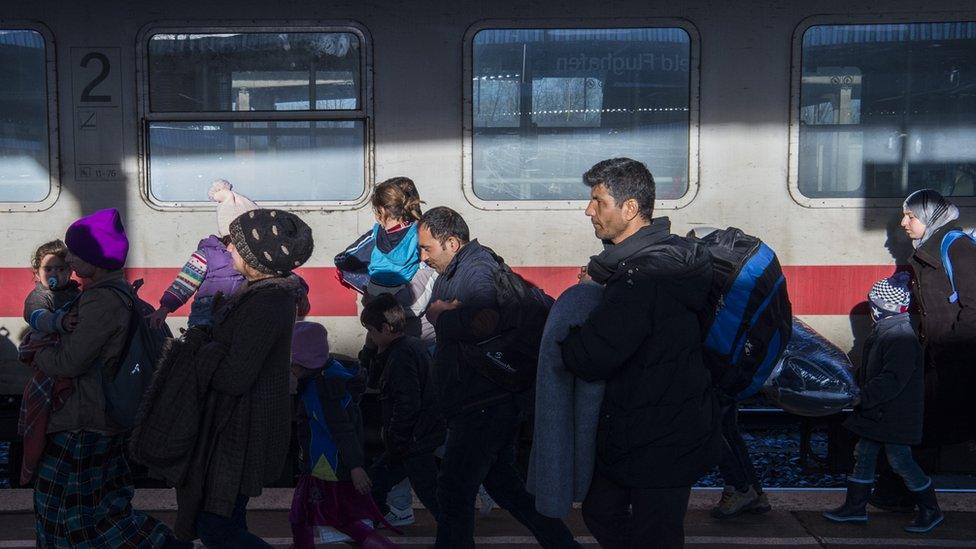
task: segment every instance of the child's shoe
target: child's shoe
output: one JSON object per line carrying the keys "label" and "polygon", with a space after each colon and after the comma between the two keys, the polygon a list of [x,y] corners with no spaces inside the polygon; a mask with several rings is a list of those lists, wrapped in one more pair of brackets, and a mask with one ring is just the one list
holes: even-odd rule
{"label": "child's shoe", "polygon": [[390,506],[389,511],[385,516],[386,521],[392,526],[396,527],[413,525],[415,522],[415,515],[412,507],[408,507],[403,509],[392,506]]}

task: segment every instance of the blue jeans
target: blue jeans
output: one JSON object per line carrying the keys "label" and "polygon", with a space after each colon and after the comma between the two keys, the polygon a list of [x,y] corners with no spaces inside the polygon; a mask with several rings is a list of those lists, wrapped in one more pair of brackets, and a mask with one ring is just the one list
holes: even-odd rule
{"label": "blue jeans", "polygon": [[864,438],[860,438],[855,448],[855,466],[849,478],[854,482],[867,483],[873,483],[878,456],[883,446],[891,469],[902,478],[907,488],[912,491],[919,491],[924,489],[929,485],[930,480],[914,460],[909,446],[900,444],[883,443]]}
{"label": "blue jeans", "polygon": [[272,547],[259,537],[247,531],[246,516],[246,509],[249,498],[243,495],[238,495],[233,512],[231,517],[225,517],[207,512],[200,512],[196,521],[197,530],[201,541],[210,549],[248,549],[255,548],[268,549]]}
{"label": "blue jeans", "polygon": [[763,492],[757,476],[748,450],[739,430],[737,420],[738,407],[733,403],[724,410],[722,420],[722,431],[723,443],[719,470],[725,484],[733,486],[742,493],[752,486],[758,494]]}
{"label": "blue jeans", "polygon": [[437,499],[440,509],[435,547],[445,549],[461,549],[474,548],[474,501],[479,488],[482,483],[494,501],[530,530],[543,548],[579,548],[572,535],[562,520],[545,517],[536,511],[534,497],[526,491],[524,481],[515,466],[516,440],[522,414],[513,398],[457,417],[448,422],[449,432],[445,445],[445,454],[437,480]]}

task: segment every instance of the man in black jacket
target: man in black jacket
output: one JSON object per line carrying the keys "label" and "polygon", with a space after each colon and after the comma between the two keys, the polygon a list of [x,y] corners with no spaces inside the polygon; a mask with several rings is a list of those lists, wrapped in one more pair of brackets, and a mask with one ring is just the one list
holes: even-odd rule
{"label": "man in black jacket", "polygon": [[422,259],[439,273],[426,317],[435,328],[437,340],[434,373],[434,382],[438,409],[448,421],[448,434],[437,484],[437,497],[440,509],[435,547],[446,549],[473,548],[474,500],[480,483],[497,503],[530,530],[544,548],[579,547],[569,530],[560,520],[544,517],[535,510],[534,498],[526,491],[524,481],[515,466],[516,438],[523,415],[515,396],[478,373],[474,361],[485,359],[477,344],[495,335],[499,317],[499,308],[494,282],[498,264],[495,254],[475,241],[469,241],[469,229],[460,215],[445,206],[426,211],[417,230]]}
{"label": "man in black jacket", "polygon": [[377,356],[372,360],[370,377],[378,377],[382,415],[381,436],[386,450],[372,466],[369,475],[373,482],[372,496],[389,521],[387,497],[391,489],[407,477],[419,499],[436,519],[439,512],[436,496],[437,463],[433,451],[443,443],[445,434],[444,425],[431,412],[434,400],[431,378],[431,361],[425,344],[417,337],[406,335],[407,316],[403,308],[392,294],[386,293],[376,297],[365,306],[361,316],[361,322],[367,330],[369,339],[377,346]]}
{"label": "man in black jacket", "polygon": [[583,508],[584,521],[603,548],[683,547],[683,523],[692,484],[718,461],[720,445],[719,409],[708,373],[702,362],[701,335],[697,314],[705,304],[712,271],[710,255],[703,246],[671,233],[668,218],[652,218],[655,190],[653,176],[642,163],[624,157],[599,162],[584,175],[584,181],[591,189],[591,200],[585,212],[606,249],[591,259],[585,275],[606,286],[601,303],[582,326],[574,327],[562,344],[563,361],[569,370],[585,381],[606,380],[606,387],[597,434],[597,465]]}

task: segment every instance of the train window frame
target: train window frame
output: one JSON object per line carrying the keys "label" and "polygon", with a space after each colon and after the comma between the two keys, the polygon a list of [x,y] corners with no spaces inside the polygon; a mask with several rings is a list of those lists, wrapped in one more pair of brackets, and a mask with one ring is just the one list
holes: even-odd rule
{"label": "train window frame", "polygon": [[48,175],[49,187],[47,195],[41,200],[32,202],[0,201],[0,212],[10,213],[23,212],[38,212],[50,209],[59,199],[61,191],[60,148],[60,135],[58,111],[58,96],[57,51],[53,32],[42,22],[30,20],[0,19],[0,30],[28,30],[38,33],[44,41],[45,53],[45,100],[47,108],[48,159]]}
{"label": "train window frame", "polygon": [[[229,21],[218,25],[208,24],[197,21],[164,21],[147,24],[138,32],[136,45],[137,67],[137,94],[139,145],[138,158],[140,195],[145,203],[154,209],[162,211],[211,211],[214,204],[204,199],[197,201],[170,201],[162,200],[153,195],[151,187],[149,128],[153,122],[268,122],[289,121],[328,122],[361,121],[363,125],[363,189],[359,196],[346,200],[292,200],[282,201],[260,200],[261,206],[283,208],[295,211],[340,211],[361,209],[367,203],[372,193],[375,170],[375,158],[373,94],[373,45],[371,35],[364,25],[354,21]],[[317,33],[339,32],[355,34],[360,42],[361,85],[359,91],[359,108],[348,110],[322,110],[163,112],[152,112],[150,105],[149,68],[149,42],[156,34],[209,34],[234,33]]]}
{"label": "train window frame", "polygon": [[700,190],[700,161],[701,37],[697,28],[689,19],[661,17],[657,18],[614,18],[577,20],[566,19],[487,19],[478,21],[469,26],[465,33],[463,42],[462,129],[462,193],[469,204],[480,210],[495,211],[525,210],[530,211],[561,210],[579,211],[586,208],[588,200],[487,200],[478,196],[474,190],[473,155],[474,127],[473,88],[472,81],[474,73],[474,37],[483,30],[528,29],[561,30],[667,28],[679,28],[687,33],[689,40],[689,97],[688,188],[681,197],[674,199],[660,199],[655,201],[655,210],[676,210],[684,208],[693,202]]}
{"label": "train window frame", "polygon": [[[900,208],[906,197],[847,197],[839,198],[817,197],[809,197],[800,192],[799,179],[799,159],[800,101],[802,70],[802,50],[804,35],[813,26],[922,24],[937,23],[972,22],[976,20],[972,12],[949,11],[937,13],[905,14],[892,13],[867,16],[862,15],[829,14],[806,17],[794,28],[791,45],[790,88],[788,142],[788,189],[791,199],[800,206],[813,209],[861,209]],[[970,197],[952,197],[952,201],[962,207],[976,207],[976,197]]]}

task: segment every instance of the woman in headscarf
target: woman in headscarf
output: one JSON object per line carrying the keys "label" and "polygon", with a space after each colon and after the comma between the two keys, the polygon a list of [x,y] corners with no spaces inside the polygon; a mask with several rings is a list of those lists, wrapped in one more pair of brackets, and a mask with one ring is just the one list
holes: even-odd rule
{"label": "woman in headscarf", "polygon": [[[919,337],[925,352],[925,385],[926,389],[923,446],[937,446],[962,442],[976,437],[976,404],[972,393],[976,385],[976,244],[968,238],[959,238],[951,242],[946,237],[952,231],[962,230],[958,223],[959,209],[935,190],[924,189],[913,193],[904,201],[901,226],[913,241],[915,252],[909,261],[914,269],[913,294],[920,321]],[[943,242],[948,245],[948,259],[954,274],[955,288],[951,284],[942,256]]]}

